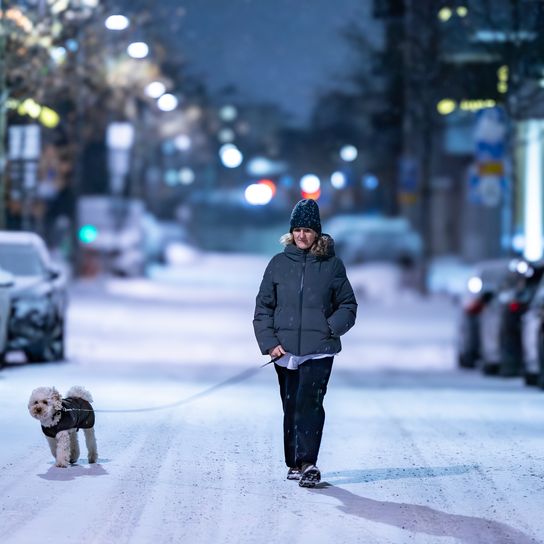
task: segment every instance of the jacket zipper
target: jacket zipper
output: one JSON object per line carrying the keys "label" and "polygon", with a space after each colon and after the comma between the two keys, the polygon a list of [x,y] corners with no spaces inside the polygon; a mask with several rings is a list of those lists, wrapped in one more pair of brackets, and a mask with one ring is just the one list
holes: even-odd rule
{"label": "jacket zipper", "polygon": [[300,286],[299,297],[299,305],[300,311],[299,320],[298,343],[298,353],[300,356],[301,350],[301,343],[302,321],[302,312],[303,292],[304,284],[305,270],[307,254],[304,254],[304,259],[302,263],[302,269]]}

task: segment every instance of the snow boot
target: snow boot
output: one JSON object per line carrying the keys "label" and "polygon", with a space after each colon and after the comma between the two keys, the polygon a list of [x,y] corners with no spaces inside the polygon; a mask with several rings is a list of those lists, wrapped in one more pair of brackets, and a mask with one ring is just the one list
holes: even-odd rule
{"label": "snow boot", "polygon": [[300,469],[296,467],[294,468],[292,467],[288,469],[287,478],[289,480],[300,480],[301,476],[301,469]]}
{"label": "snow boot", "polygon": [[321,474],[319,469],[315,465],[311,464],[307,464],[303,466],[299,481],[299,487],[305,487],[312,488],[316,486],[320,482],[321,478]]}

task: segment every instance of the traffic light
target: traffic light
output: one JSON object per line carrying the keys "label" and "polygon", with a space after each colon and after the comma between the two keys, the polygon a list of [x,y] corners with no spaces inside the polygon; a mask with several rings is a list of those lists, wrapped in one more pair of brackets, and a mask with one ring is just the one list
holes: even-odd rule
{"label": "traffic light", "polygon": [[89,244],[95,241],[98,236],[98,229],[93,225],[88,224],[82,226],[79,230],[78,237],[81,242],[85,244]]}

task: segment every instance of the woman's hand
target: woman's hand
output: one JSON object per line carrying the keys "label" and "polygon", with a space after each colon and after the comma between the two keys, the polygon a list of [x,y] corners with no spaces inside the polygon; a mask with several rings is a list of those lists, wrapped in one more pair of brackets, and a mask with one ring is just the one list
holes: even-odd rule
{"label": "woman's hand", "polygon": [[281,345],[277,345],[276,347],[270,350],[269,349],[269,354],[274,360],[274,358],[279,357],[285,354],[286,352],[284,348]]}

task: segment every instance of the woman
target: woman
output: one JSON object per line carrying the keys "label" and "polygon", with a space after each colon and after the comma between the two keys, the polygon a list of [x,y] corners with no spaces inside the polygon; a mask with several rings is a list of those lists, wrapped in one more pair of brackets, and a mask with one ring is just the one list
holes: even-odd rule
{"label": "woman", "polygon": [[334,255],[334,244],[331,237],[322,233],[318,205],[314,200],[306,199],[297,203],[292,212],[290,222],[290,232],[280,239],[286,249],[273,257],[266,269],[257,297],[253,323],[256,337],[262,353],[278,359],[275,363],[284,413],[284,445],[285,461],[288,467],[287,479],[298,480],[301,487],[314,487],[322,477],[316,465],[325,417],[323,402],[335,355],[341,350],[340,337],[355,324],[357,304],[342,261]]}

